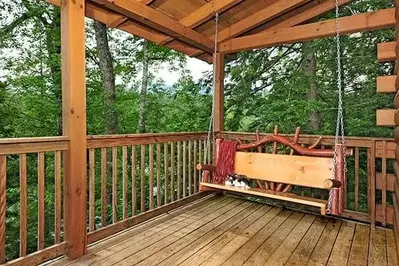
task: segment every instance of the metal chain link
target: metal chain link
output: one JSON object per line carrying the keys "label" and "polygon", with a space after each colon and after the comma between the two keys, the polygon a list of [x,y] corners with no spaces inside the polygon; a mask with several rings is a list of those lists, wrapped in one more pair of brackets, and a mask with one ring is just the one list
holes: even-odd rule
{"label": "metal chain link", "polygon": [[[337,57],[337,65],[338,99],[338,107],[336,124],[335,141],[333,163],[334,166],[332,170],[332,178],[334,179],[336,175],[336,170],[338,153],[337,150],[338,144],[342,144],[343,150],[343,155],[345,175],[347,171],[346,162],[345,141],[344,122],[343,103],[342,80],[341,50],[340,34],[339,13],[339,1],[335,0],[335,14],[336,34],[335,38],[337,47],[336,53]],[[333,189],[330,189],[329,196],[327,206],[327,213],[331,213],[331,209],[333,197]]]}
{"label": "metal chain link", "polygon": [[216,80],[216,74],[217,68],[216,70],[217,52],[218,33],[219,13],[215,13],[215,26],[214,43],[213,64],[213,78],[212,99],[212,104],[211,117],[210,117],[208,130],[207,141],[205,148],[205,152],[204,161],[207,162],[208,150],[212,149],[211,148],[211,136],[212,134],[212,139],[214,139],[214,133],[213,128],[214,118],[215,100]]}

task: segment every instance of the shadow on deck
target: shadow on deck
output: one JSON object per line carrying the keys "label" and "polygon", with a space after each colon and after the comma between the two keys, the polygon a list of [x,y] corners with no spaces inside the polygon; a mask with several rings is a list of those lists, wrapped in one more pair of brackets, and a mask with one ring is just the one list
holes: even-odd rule
{"label": "shadow on deck", "polygon": [[370,226],[353,222],[338,220],[289,210],[248,201],[228,196],[218,197],[213,196],[198,201],[183,208],[159,217],[94,244],[90,247],[86,256],[74,261],[69,261],[64,258],[45,264],[50,266],[61,265],[199,265],[347,265],[398,265],[393,231],[389,229],[370,229]]}

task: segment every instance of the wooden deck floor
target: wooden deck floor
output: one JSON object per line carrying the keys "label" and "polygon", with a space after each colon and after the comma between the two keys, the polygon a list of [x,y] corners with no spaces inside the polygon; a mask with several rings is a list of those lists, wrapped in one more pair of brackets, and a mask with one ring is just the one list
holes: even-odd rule
{"label": "wooden deck floor", "polygon": [[195,265],[349,265],[398,265],[393,233],[391,230],[380,229],[370,230],[369,226],[346,221],[335,220],[322,217],[251,202],[231,197],[226,196],[209,198],[186,208],[161,217],[103,241],[94,245],[89,248],[89,254],[76,261],[69,261],[62,259],[49,265]]}

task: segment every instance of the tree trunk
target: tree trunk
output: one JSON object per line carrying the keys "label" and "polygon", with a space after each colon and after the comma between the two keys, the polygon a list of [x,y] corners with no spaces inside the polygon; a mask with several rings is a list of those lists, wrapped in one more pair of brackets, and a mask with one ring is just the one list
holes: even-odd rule
{"label": "tree trunk", "polygon": [[62,84],[61,75],[61,41],[60,43],[61,35],[61,27],[60,9],[54,9],[48,14],[52,16],[51,23],[48,23],[46,19],[41,19],[45,27],[46,37],[46,48],[48,53],[49,59],[49,65],[51,73],[53,83],[54,95],[56,99],[58,105],[57,124],[58,135],[63,135],[62,114],[62,93],[61,82]]}
{"label": "tree trunk", "polygon": [[145,124],[146,116],[146,98],[148,83],[149,68],[148,47],[148,42],[144,40],[143,49],[143,69],[140,93],[139,117],[138,126],[138,133],[145,133],[146,131],[146,122]]}
{"label": "tree trunk", "polygon": [[104,90],[104,108],[105,130],[105,134],[117,134],[118,130],[117,121],[117,114],[115,104],[116,100],[115,81],[115,76],[113,64],[113,60],[111,52],[109,47],[107,31],[106,25],[98,21],[94,21],[95,36],[100,67],[102,74]]}
{"label": "tree trunk", "polygon": [[[309,101],[316,101],[318,95],[316,79],[316,55],[311,42],[304,42],[302,48],[302,53],[303,59],[302,70],[308,78],[310,88],[306,96]],[[308,130],[311,132],[316,132],[320,130],[320,117],[317,111],[313,108],[308,115]]]}

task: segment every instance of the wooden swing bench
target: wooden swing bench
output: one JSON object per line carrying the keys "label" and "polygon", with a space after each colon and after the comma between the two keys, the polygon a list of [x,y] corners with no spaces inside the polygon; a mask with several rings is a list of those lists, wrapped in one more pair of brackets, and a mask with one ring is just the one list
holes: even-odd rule
{"label": "wooden swing bench", "polygon": [[[312,154],[319,154],[316,157],[308,156],[285,155],[249,152],[236,151],[234,165],[234,173],[238,175],[243,175],[250,179],[263,182],[271,182],[273,183],[307,187],[328,190],[335,188],[340,188],[337,192],[337,197],[342,186],[339,178],[333,179],[333,170],[334,164],[331,150],[312,150]],[[257,196],[280,200],[319,208],[322,215],[326,215],[327,201],[308,197],[299,196],[292,193],[282,192],[258,188],[245,188],[206,182],[200,182],[200,191],[223,191],[236,192],[252,196]],[[216,168],[212,165],[197,165],[197,169],[206,171],[209,177],[211,172],[215,172]],[[344,175],[344,171],[343,160],[339,159],[337,162],[336,175]],[[284,138],[277,142],[292,146],[297,145]],[[260,146],[256,144],[243,144],[252,147]],[[272,139],[278,138],[281,136],[273,136]],[[335,206],[335,209],[340,207],[342,211],[342,206]],[[264,140],[263,142],[269,142],[272,140]],[[351,150],[346,153],[351,155]],[[238,150],[240,150],[240,145],[238,145]],[[344,154],[339,152],[341,156]],[[335,210],[331,214],[335,214]],[[343,149],[338,150],[343,151]]]}

